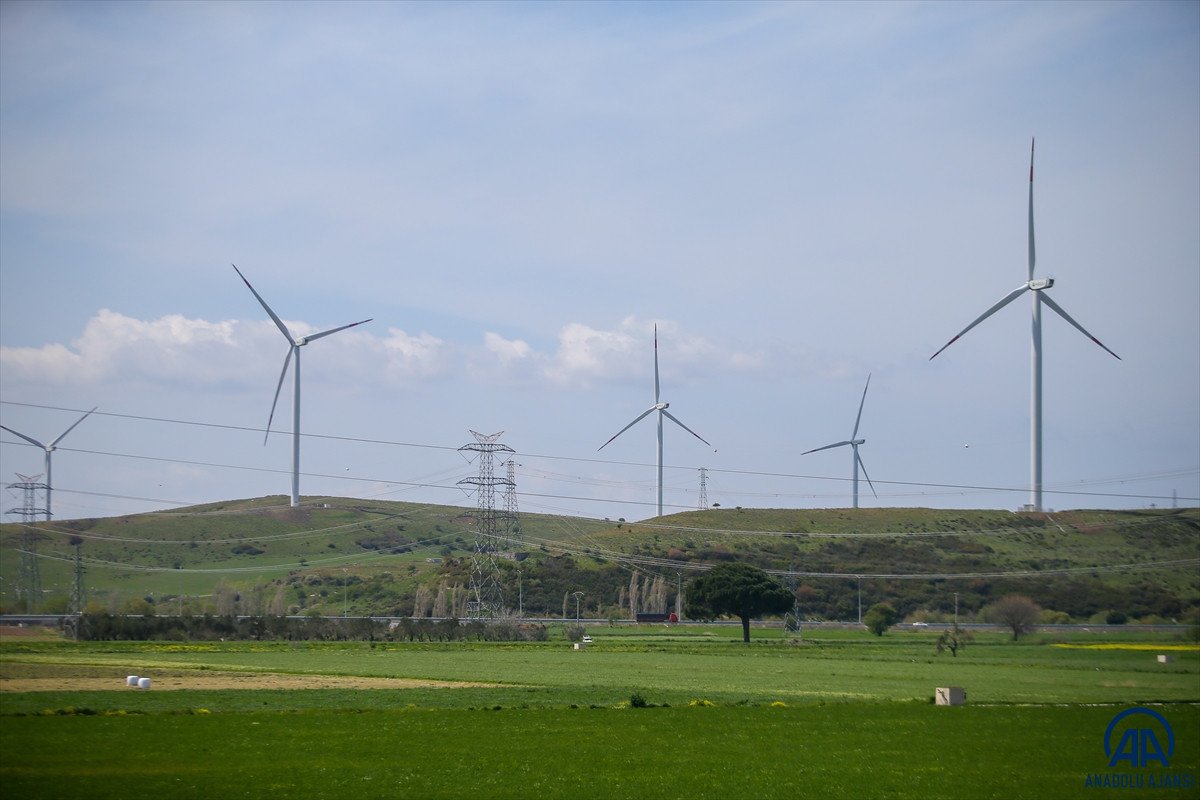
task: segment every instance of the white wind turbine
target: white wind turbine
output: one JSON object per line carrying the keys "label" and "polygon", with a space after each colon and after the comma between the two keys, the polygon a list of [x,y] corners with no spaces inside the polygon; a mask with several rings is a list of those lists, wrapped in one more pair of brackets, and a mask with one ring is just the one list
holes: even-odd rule
{"label": "white wind turbine", "polygon": [[44,511],[46,521],[50,521],[52,517],[51,499],[52,487],[52,453],[60,441],[85,419],[95,411],[97,407],[87,412],[61,434],[47,445],[5,426],[0,425],[0,428],[16,436],[45,451],[44,463],[45,471],[45,489],[46,505]]}
{"label": "white wind turbine", "polygon": [[1042,510],[1043,483],[1042,478],[1042,363],[1041,304],[1045,304],[1075,328],[1108,353],[1119,360],[1118,356],[1076,321],[1045,292],[1054,285],[1054,278],[1034,279],[1035,249],[1033,199],[1034,159],[1034,144],[1031,140],[1031,158],[1029,179],[1028,226],[1028,265],[1027,282],[1015,289],[979,316],[930,357],[930,361],[985,319],[1026,292],[1030,292],[1032,297],[1031,392],[1031,474],[1030,505],[1035,512]]}
{"label": "white wind turbine", "polygon": [[606,442],[597,450],[602,450],[624,432],[652,413],[657,412],[657,515],[661,517],[663,513],[663,417],[668,418],[701,441],[710,446],[711,444],[689,428],[667,410],[669,403],[660,402],[660,384],[658,358],[657,325],[654,329],[654,404],[634,419]]}
{"label": "white wind turbine", "polygon": [[877,497],[871,481],[859,454],[858,449],[859,445],[864,444],[866,440],[857,438],[866,395],[871,376],[868,374],[851,438],[843,441],[806,451],[801,455],[848,445],[852,448],[853,508],[859,508],[858,475],[860,467],[873,493]]}
{"label": "white wind turbine", "polygon": [[299,338],[293,337],[287,327],[262,298],[236,266],[232,265],[252,293],[288,341],[289,349],[283,365],[273,401],[264,438],[266,442],[282,385],[293,357],[295,361],[293,376],[293,439],[292,482],[290,506],[295,507],[299,505],[300,426],[300,348],[308,343],[346,329],[372,321],[368,319],[352,323]]}

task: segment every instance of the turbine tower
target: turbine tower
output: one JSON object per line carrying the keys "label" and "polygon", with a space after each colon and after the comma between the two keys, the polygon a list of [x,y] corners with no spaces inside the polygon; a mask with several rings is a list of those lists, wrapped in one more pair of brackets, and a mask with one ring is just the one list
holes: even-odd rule
{"label": "turbine tower", "polygon": [[657,412],[657,515],[661,517],[663,513],[663,418],[666,417],[707,445],[712,445],[689,428],[667,410],[669,403],[660,402],[660,383],[658,358],[657,325],[654,329],[654,404],[619,431],[597,450],[601,450],[634,425],[652,413]]}
{"label": "turbine tower", "polygon": [[286,326],[254,288],[237,267],[233,265],[235,270],[252,293],[288,341],[289,349],[285,358],[272,405],[264,438],[264,446],[270,433],[270,428],[282,385],[293,357],[295,361],[293,376],[293,436],[292,481],[290,505],[294,507],[299,505],[300,424],[300,348],[308,343],[346,329],[372,321],[368,319],[344,325],[317,333],[297,338],[292,335]]}
{"label": "turbine tower", "polygon": [[877,496],[858,451],[858,447],[867,440],[857,438],[866,395],[871,376],[869,374],[860,403],[851,439],[843,441],[806,451],[802,455],[847,445],[852,449],[853,502],[853,506],[856,510],[859,506],[858,475],[860,467],[873,493]]}
{"label": "turbine tower", "polygon": [[1041,511],[1043,490],[1042,469],[1042,357],[1041,304],[1046,305],[1084,335],[1115,358],[1121,358],[1085,329],[1045,292],[1054,285],[1054,278],[1033,278],[1036,259],[1035,248],[1033,202],[1034,158],[1034,144],[1031,140],[1028,213],[1028,263],[1027,282],[1015,289],[979,316],[930,357],[930,361],[985,319],[1026,292],[1030,292],[1032,297],[1031,386],[1031,463],[1030,510]]}
{"label": "turbine tower", "polygon": [[0,428],[45,451],[44,463],[45,471],[45,500],[44,517],[45,521],[50,521],[52,517],[51,497],[52,491],[52,475],[51,470],[52,454],[59,442],[85,419],[95,411],[97,407],[93,407],[62,433],[48,444],[43,443],[28,436],[0,424]]}

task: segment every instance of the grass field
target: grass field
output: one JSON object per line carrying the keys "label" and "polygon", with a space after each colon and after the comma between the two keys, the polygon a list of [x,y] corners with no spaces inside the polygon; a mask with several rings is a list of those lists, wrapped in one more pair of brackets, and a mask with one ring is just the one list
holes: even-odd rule
{"label": "grass field", "polygon": [[[562,640],[532,644],[473,644],[91,643],[0,640],[0,783],[12,797],[483,797],[790,797],[1139,797],[1150,789],[1093,789],[1087,780],[1120,772],[1130,780],[1169,777],[1180,785],[1151,791],[1154,797],[1196,797],[1200,758],[1200,649],[1151,635],[1032,637],[1017,644],[988,634],[955,658],[934,654],[932,633],[893,633],[881,639],[850,630],[811,633],[799,644],[767,630],[749,648],[732,641],[728,628],[594,629],[591,648],[575,652]],[[1104,746],[1105,727],[1119,710],[1148,703],[1166,718],[1176,738],[1168,769],[1109,768]],[[203,675],[214,688],[140,692],[122,688],[126,674],[145,674],[181,687]],[[483,683],[495,686],[364,688],[362,681],[398,678]],[[957,709],[931,705],[934,686],[966,686],[969,705]],[[56,687],[53,691],[12,691],[8,688],[32,677]],[[112,691],[73,689],[84,679],[111,681]],[[270,688],[283,675],[290,686],[321,682],[322,689]],[[1158,664],[1157,652],[1172,652],[1174,662]],[[635,693],[650,707],[629,707]]]}

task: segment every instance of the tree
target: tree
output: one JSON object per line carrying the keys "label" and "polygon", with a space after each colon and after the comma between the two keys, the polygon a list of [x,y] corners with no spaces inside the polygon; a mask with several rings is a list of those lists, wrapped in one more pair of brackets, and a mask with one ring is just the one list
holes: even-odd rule
{"label": "tree", "polygon": [[867,629],[879,637],[898,620],[899,615],[894,607],[887,603],[878,603],[870,607],[863,619]]}
{"label": "tree", "polygon": [[951,652],[953,657],[957,657],[957,650],[965,647],[967,643],[973,641],[973,634],[968,630],[962,629],[955,623],[952,628],[944,630],[939,636],[936,643],[936,650],[939,654],[947,650]]}
{"label": "tree", "polygon": [[744,642],[750,642],[749,619],[767,614],[778,614],[787,611],[793,604],[793,595],[762,570],[747,564],[727,563],[716,567],[689,582],[686,594],[686,615],[693,619],[710,619],[727,614],[741,618]]}
{"label": "tree", "polygon": [[1012,594],[1004,596],[984,609],[984,617],[991,623],[1005,627],[1012,631],[1014,641],[1023,635],[1034,631],[1042,609],[1031,599],[1023,595]]}

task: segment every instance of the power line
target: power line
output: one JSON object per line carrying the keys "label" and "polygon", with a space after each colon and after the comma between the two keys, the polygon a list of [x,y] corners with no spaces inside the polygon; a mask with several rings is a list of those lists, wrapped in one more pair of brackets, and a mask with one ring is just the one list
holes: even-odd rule
{"label": "power line", "polygon": [[[954,492],[982,492],[1025,493],[1028,487],[1020,487],[904,481],[880,479],[874,483],[890,486],[946,490]],[[58,448],[84,454],[129,458],[223,469],[233,469],[282,474],[290,471],[274,469],[72,448]],[[262,428],[100,411],[96,411],[94,416],[99,416],[245,432],[262,433]],[[1200,497],[1179,497],[1162,495],[1087,491],[1063,488],[1043,490],[1045,494],[1069,496],[1126,499],[1200,502]],[[353,443],[450,451],[458,451],[457,447],[420,443],[325,434],[301,433],[303,437]],[[828,476],[753,470],[706,468],[708,472],[731,475],[802,480],[847,482],[853,479],[842,476]],[[542,454],[522,454],[523,460],[539,459],[619,466],[648,467],[647,463]],[[310,477],[367,482],[385,482],[420,488],[448,489],[443,485],[314,473],[301,473]],[[1108,478],[1096,482],[1100,485],[1138,480],[1150,480],[1200,473],[1200,469],[1188,468],[1134,476],[1128,479]],[[642,506],[655,506],[653,502],[605,499],[548,494],[529,494],[535,496],[590,502],[617,503]],[[76,413],[81,409],[4,400],[0,400],[0,404]],[[815,496],[810,494],[727,491],[731,494],[749,496]],[[577,482],[593,485],[610,485],[614,482],[576,478]],[[665,504],[674,510],[690,509],[689,505]],[[121,498],[178,504],[178,501],[159,501],[148,498]],[[663,465],[670,469],[695,469],[691,467]],[[21,442],[1,442],[5,444],[25,444]]]}

